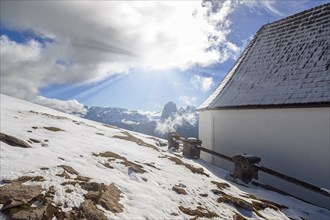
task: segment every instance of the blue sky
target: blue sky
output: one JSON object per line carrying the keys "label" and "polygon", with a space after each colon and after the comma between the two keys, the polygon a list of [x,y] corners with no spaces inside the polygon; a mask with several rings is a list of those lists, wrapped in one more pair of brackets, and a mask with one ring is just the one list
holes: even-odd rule
{"label": "blue sky", "polygon": [[1,1],[1,93],[24,99],[66,111],[78,111],[84,105],[123,107],[133,109],[160,111],[166,102],[173,101],[180,106],[193,105],[198,106],[208,97],[230,69],[239,55],[256,32],[261,26],[301,11],[329,2],[330,1],[285,1],[228,1],[200,2],[196,1],[186,2],[116,2],[53,2]]}

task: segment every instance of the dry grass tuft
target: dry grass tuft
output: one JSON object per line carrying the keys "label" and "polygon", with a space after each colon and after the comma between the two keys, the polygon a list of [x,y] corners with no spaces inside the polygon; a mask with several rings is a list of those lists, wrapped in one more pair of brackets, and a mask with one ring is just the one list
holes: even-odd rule
{"label": "dry grass tuft", "polygon": [[210,182],[216,185],[218,189],[222,190],[230,187],[231,186],[227,183],[223,182],[212,181]]}
{"label": "dry grass tuft", "polygon": [[217,201],[220,203],[225,202],[223,203],[231,204],[237,208],[241,208],[249,211],[253,211],[254,210],[252,204],[240,198],[235,197],[227,194],[223,192],[221,192],[222,196],[223,197],[219,197]]}
{"label": "dry grass tuft", "polygon": [[119,135],[114,135],[113,138],[116,138],[128,141],[134,142],[138,145],[146,147],[151,148],[158,151],[158,148],[155,146],[151,144],[144,142],[143,140],[136,137],[129,133],[130,132],[125,131],[120,133],[124,135],[125,136]]}
{"label": "dry grass tuft", "polygon": [[180,159],[176,157],[168,157],[168,159],[174,162],[175,162],[176,165],[182,165],[184,166],[190,170],[194,173],[205,175],[205,176],[209,177],[209,175],[205,173],[203,168],[200,167],[200,168],[195,167],[192,165],[184,162]]}

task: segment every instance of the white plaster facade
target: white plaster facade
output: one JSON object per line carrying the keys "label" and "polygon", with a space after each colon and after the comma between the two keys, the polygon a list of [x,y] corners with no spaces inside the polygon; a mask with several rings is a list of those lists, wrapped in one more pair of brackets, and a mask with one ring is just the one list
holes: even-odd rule
{"label": "white plaster facade", "polygon": [[[229,156],[233,156],[244,153],[252,154],[261,158],[260,165],[326,189],[330,188],[330,107],[319,107],[317,108],[287,108],[265,109],[241,109],[219,110],[210,110],[200,111],[199,118],[199,137],[202,141],[202,146],[223,154]],[[304,189],[266,174],[259,172],[259,180],[264,183],[276,187],[297,197],[318,205],[325,207],[330,208],[330,198]],[[202,152],[201,158],[233,172],[233,164],[206,153]]]}

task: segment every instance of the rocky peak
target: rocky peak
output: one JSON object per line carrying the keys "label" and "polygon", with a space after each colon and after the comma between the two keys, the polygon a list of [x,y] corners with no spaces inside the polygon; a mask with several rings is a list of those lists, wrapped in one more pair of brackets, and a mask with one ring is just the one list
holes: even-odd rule
{"label": "rocky peak", "polygon": [[166,104],[165,105],[162,111],[161,119],[162,117],[162,119],[166,119],[178,112],[176,104],[173,102],[171,101]]}

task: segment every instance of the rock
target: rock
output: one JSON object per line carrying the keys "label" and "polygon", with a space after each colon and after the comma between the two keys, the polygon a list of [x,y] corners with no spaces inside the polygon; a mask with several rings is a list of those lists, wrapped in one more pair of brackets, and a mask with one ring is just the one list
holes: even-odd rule
{"label": "rock", "polygon": [[182,188],[177,186],[173,186],[172,190],[173,190],[179,194],[186,195],[187,195],[187,192]]}
{"label": "rock", "polygon": [[42,142],[36,139],[30,138],[29,140],[35,143],[39,143]]}
{"label": "rock", "polygon": [[99,199],[99,204],[104,208],[114,213],[119,213],[123,211],[123,205],[120,203],[119,203],[121,191],[120,191],[113,183],[108,186],[105,186],[105,187]]}
{"label": "rock", "polygon": [[26,204],[39,195],[43,190],[40,186],[33,186],[23,185],[20,183],[12,183],[2,186],[4,187],[0,187],[0,203],[3,204],[9,204],[13,202],[13,201],[17,201],[22,203],[26,203]]}
{"label": "rock", "polygon": [[175,103],[170,101],[171,102],[169,102],[163,106],[165,107],[163,108],[161,117],[162,119],[166,119],[172,116],[176,113],[177,113],[178,109],[177,111],[177,107]]}
{"label": "rock", "polygon": [[88,220],[96,220],[94,219],[103,220],[108,220],[108,219],[101,210],[100,210],[94,205],[93,201],[89,200],[86,200],[81,204],[80,209],[80,214],[84,216],[79,216],[85,218]]}
{"label": "rock", "polygon": [[88,191],[88,193],[84,195],[86,199],[93,201],[95,204],[99,204],[100,205],[104,208],[114,213],[118,213],[123,211],[123,205],[119,203],[119,201],[121,196],[121,192],[113,183],[108,186],[107,186],[102,183],[101,184],[93,182],[89,183],[83,182],[85,183],[80,183],[80,184],[83,189]]}
{"label": "rock", "polygon": [[101,187],[102,185],[103,187],[103,183],[99,184],[101,183],[91,182],[82,182],[78,184],[82,187],[81,188],[87,191],[99,191]]}
{"label": "rock", "polygon": [[1,141],[9,145],[17,147],[27,148],[31,148],[31,146],[27,143],[24,141],[13,136],[8,135],[3,133],[0,133],[0,141]]}
{"label": "rock", "polygon": [[208,194],[206,193],[200,193],[199,195],[202,197],[208,197]]}
{"label": "rock", "polygon": [[83,176],[78,175],[74,180],[86,182],[88,182],[91,178]]}
{"label": "rock", "polygon": [[66,179],[70,179],[70,177],[64,169],[63,172],[60,174],[56,174],[56,176],[63,177]]}
{"label": "rock", "polygon": [[57,132],[60,131],[65,131],[56,127],[44,127],[44,129],[51,131]]}
{"label": "rock", "polygon": [[13,180],[8,179],[4,179],[0,182],[5,183],[23,183],[28,181],[34,178],[33,176],[22,176],[18,178]]}
{"label": "rock", "polygon": [[64,169],[66,171],[71,174],[78,175],[80,174],[74,169],[70,166],[66,165],[60,165],[57,167],[60,167]]}

